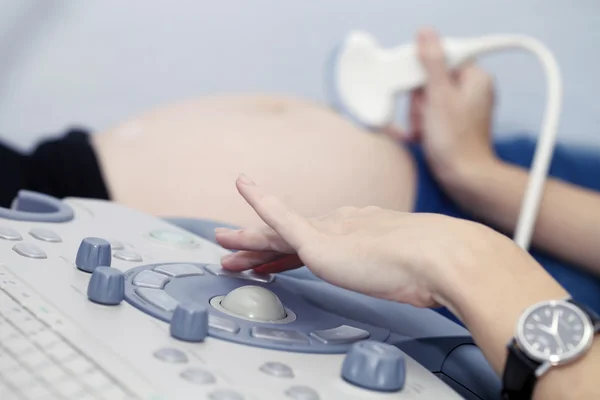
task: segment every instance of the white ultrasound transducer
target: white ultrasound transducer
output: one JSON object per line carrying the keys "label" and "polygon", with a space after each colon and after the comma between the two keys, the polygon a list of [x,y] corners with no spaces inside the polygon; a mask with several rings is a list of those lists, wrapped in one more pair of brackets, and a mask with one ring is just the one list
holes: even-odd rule
{"label": "white ultrasound transducer", "polygon": [[[355,31],[348,35],[336,51],[331,65],[330,82],[331,95],[342,111],[356,121],[370,128],[377,129],[391,123],[395,116],[396,97],[400,94],[418,88],[424,84],[426,77],[418,58],[415,45],[411,43],[390,49],[382,48],[371,34],[361,31]],[[530,37],[518,35],[493,35],[476,38],[443,38],[442,43],[450,68],[455,68],[476,57],[487,53],[516,48],[527,50],[537,56],[545,71],[548,83],[547,102],[540,136],[535,153],[529,182],[524,198],[514,240],[523,248],[529,247],[555,143],[561,106],[562,86],[559,67],[551,52],[539,41]]]}

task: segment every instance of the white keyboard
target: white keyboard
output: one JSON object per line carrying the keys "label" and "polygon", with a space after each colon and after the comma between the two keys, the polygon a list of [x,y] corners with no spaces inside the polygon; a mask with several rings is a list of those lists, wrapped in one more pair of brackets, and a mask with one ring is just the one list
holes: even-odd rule
{"label": "white keyboard", "polygon": [[61,333],[61,325],[71,331],[69,324],[60,316],[37,298],[5,268],[0,265],[0,399],[49,400],[99,400],[134,399],[139,398],[121,384],[118,380],[97,364]]}

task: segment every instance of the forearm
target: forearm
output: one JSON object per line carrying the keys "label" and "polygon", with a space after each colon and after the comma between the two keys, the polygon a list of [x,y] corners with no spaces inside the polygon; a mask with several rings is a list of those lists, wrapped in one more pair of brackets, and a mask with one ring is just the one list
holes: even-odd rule
{"label": "forearm", "polygon": [[[600,194],[553,179],[548,179],[545,188],[532,240],[533,245],[563,259],[600,274]],[[529,176],[524,169],[494,160],[485,166],[476,168],[463,167],[463,171],[455,173],[453,178],[446,179],[445,186],[450,194],[463,208],[467,209],[486,222],[508,232],[513,232],[516,227],[522,202]]]}
{"label": "forearm", "polygon": [[[544,300],[561,299],[567,297],[567,292],[557,283],[526,253],[522,251],[510,240],[494,233],[484,227],[480,227],[470,244],[469,250],[458,254],[453,258],[440,263],[444,268],[438,275],[444,280],[440,284],[440,301],[454,311],[465,324],[497,373],[502,375],[507,353],[507,345],[514,335],[517,322],[522,312],[530,306]],[[589,398],[594,389],[596,376],[600,373],[600,344],[597,340],[593,349],[586,357],[571,365],[559,368],[542,377],[536,386],[536,398],[550,399],[570,397],[578,391]],[[578,387],[573,387],[574,381],[578,382]]]}

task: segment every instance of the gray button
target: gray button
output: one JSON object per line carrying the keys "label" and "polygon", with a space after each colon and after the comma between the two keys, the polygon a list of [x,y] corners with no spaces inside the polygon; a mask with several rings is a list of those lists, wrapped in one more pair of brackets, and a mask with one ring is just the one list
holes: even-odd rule
{"label": "gray button", "polygon": [[294,400],[319,400],[320,398],[317,392],[313,389],[309,387],[305,386],[292,386],[285,391],[285,394],[290,398]]}
{"label": "gray button", "polygon": [[174,312],[170,322],[170,332],[171,336],[177,339],[190,342],[199,342],[204,340],[208,334],[208,313],[206,309],[200,305],[192,303],[187,304],[179,304]]}
{"label": "gray button", "polygon": [[109,240],[112,250],[123,250],[125,247],[123,243],[119,241],[115,240]]}
{"label": "gray button", "polygon": [[362,341],[352,345],[343,362],[342,367],[341,375],[344,380],[349,383],[359,387],[375,391],[384,392],[400,391],[404,386],[406,378],[406,368],[404,354],[396,346],[373,341]]}
{"label": "gray button", "polygon": [[15,230],[10,228],[4,227],[0,227],[0,239],[8,240],[13,241],[18,241],[22,240],[22,236]]}
{"label": "gray button", "polygon": [[168,244],[179,245],[192,245],[197,243],[192,236],[178,232],[174,231],[166,230],[159,230],[150,232],[150,236],[155,239]]}
{"label": "gray button", "polygon": [[202,385],[207,384],[211,384],[216,382],[214,375],[208,371],[198,368],[189,368],[180,373],[180,377],[191,383]]}
{"label": "gray button", "polygon": [[240,329],[239,325],[233,321],[223,318],[212,315],[209,315],[209,326],[210,328],[219,330],[231,333],[237,333]]}
{"label": "gray button", "polygon": [[361,329],[345,325],[344,325],[331,329],[311,332],[310,336],[314,337],[325,344],[344,344],[366,339],[370,336],[369,332]]}
{"label": "gray button", "polygon": [[291,368],[285,364],[277,362],[267,362],[260,367],[260,371],[272,376],[284,378],[291,378],[295,376]]}
{"label": "gray button", "polygon": [[140,262],[142,261],[142,257],[138,254],[134,252],[125,250],[123,251],[119,251],[114,254],[114,257],[121,260],[125,261],[136,262]]}
{"label": "gray button", "polygon": [[124,289],[125,285],[123,272],[115,268],[99,266],[95,268],[88,284],[87,295],[89,300],[99,304],[108,305],[119,305],[124,298]]}
{"label": "gray button", "polygon": [[134,286],[162,289],[170,279],[170,278],[164,275],[148,270],[144,270],[135,275],[133,282]]}
{"label": "gray button", "polygon": [[110,243],[104,239],[93,237],[88,237],[83,239],[78,249],[76,257],[76,265],[80,270],[88,272],[93,272],[96,267],[101,266],[111,266],[111,252]]}
{"label": "gray button", "polygon": [[154,268],[154,271],[158,272],[162,274],[177,278],[180,277],[198,275],[203,275],[204,273],[201,269],[191,264],[166,264]]}
{"label": "gray button", "polygon": [[224,389],[220,389],[222,390],[216,390],[210,393],[209,393],[207,398],[210,400],[244,400],[244,396],[232,390]]}
{"label": "gray button", "polygon": [[224,276],[228,277],[244,279],[264,283],[271,283],[276,278],[271,274],[259,274],[253,271],[234,272],[223,269],[220,265],[208,265],[204,268],[210,273],[217,276]]}
{"label": "gray button", "polygon": [[39,240],[47,242],[57,243],[62,242],[62,240],[60,236],[54,232],[50,230],[41,228],[34,228],[29,231],[29,234],[33,237]]}
{"label": "gray button", "polygon": [[13,246],[13,250],[17,253],[25,257],[36,259],[46,259],[47,257],[45,252],[41,249],[34,245],[28,243],[19,243]]}
{"label": "gray button", "polygon": [[263,339],[292,344],[308,344],[309,342],[308,338],[300,332],[288,330],[283,330],[271,328],[263,327],[253,327],[251,331],[252,336],[258,339]]}
{"label": "gray button", "polygon": [[170,363],[188,363],[188,358],[185,353],[180,350],[173,348],[162,348],[154,352],[154,357],[162,361]]}
{"label": "gray button", "polygon": [[176,300],[162,290],[161,289],[147,288],[137,288],[135,291],[138,296],[157,307],[162,309],[162,310],[170,312],[174,311],[178,304]]}

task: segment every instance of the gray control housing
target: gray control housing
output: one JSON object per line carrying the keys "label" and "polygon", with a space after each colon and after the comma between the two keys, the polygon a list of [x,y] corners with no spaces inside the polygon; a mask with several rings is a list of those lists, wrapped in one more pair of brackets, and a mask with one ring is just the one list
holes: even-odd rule
{"label": "gray control housing", "polygon": [[[105,371],[114,384],[144,399],[221,399],[230,398],[276,400],[285,399],[419,399],[458,398],[497,398],[500,386],[466,330],[431,310],[420,309],[351,292],[320,281],[305,268],[268,277],[222,273],[214,266],[227,251],[214,243],[215,221],[161,220],[109,202],[86,199],[66,199],[62,201],[34,193],[21,193],[14,210],[0,209],[0,290],[11,294],[53,330],[72,342],[78,351]],[[216,303],[241,287],[251,285],[250,293],[272,293],[285,309],[286,317],[276,321],[253,320],[230,314]],[[375,356],[377,350],[398,348],[399,359]],[[377,344],[367,353],[352,353],[368,342]],[[380,368],[367,368],[370,362],[377,363]]]}

